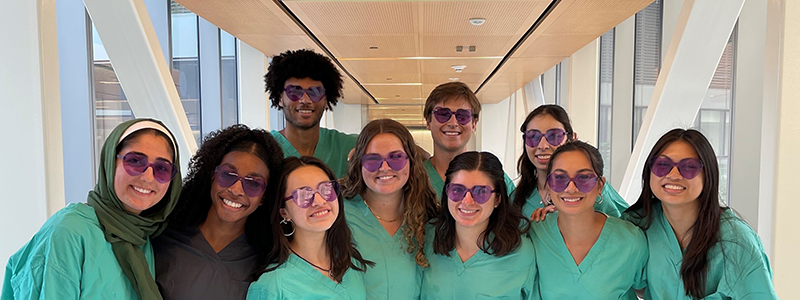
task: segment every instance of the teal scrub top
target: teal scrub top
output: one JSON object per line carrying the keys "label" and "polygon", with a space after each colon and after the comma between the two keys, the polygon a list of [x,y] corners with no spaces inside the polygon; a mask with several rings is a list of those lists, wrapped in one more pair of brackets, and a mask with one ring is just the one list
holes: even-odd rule
{"label": "teal scrub top", "polygon": [[[423,165],[430,179],[430,183],[437,195],[437,199],[442,200],[442,193],[444,189],[444,180],[439,174],[433,166],[430,159],[424,161]],[[508,175],[504,173],[504,180],[506,184],[507,188],[507,194],[510,196],[513,192],[515,188],[515,185],[512,179]]]}
{"label": "teal scrub top", "polygon": [[[708,253],[709,260],[706,282],[706,296],[702,299],[734,299],[738,300],[749,299],[777,299],[772,282],[772,272],[760,239],[750,226],[736,216],[732,210],[729,209],[722,213],[719,236],[720,240]],[[684,299],[689,300],[693,298],[686,296],[680,273],[682,258],[682,251],[672,228],[665,216],[660,204],[655,204],[653,208],[654,218],[652,223],[646,231],[650,255],[647,271],[647,285],[644,298],[658,300],[664,299],[675,300]],[[638,221],[626,213],[626,219]]]}
{"label": "teal scrub top", "polygon": [[367,269],[363,276],[367,295],[367,299],[419,299],[420,287],[422,275],[422,268],[416,264],[415,259],[416,250],[413,254],[408,252],[408,243],[403,233],[405,225],[401,226],[392,237],[388,233],[366,206],[361,196],[357,196],[352,199],[344,201],[346,219],[353,235],[353,239],[357,248],[365,259],[374,262],[375,266]]}
{"label": "teal scrub top", "polygon": [[[353,134],[348,134],[335,130],[324,128],[320,128],[319,135],[319,139],[313,156],[324,162],[334,173],[339,178],[345,177],[347,173],[348,163],[347,158],[349,153],[355,146],[357,135]],[[299,153],[289,141],[278,131],[272,130],[270,133],[276,140],[283,150],[284,158],[291,157],[300,157]]]}
{"label": "teal scrub top", "polygon": [[[622,213],[629,207],[628,203],[618,194],[610,184],[606,183],[601,193],[603,196],[603,202],[595,204],[595,210],[603,213],[609,216],[620,218]],[[529,218],[536,209],[543,207],[542,200],[536,187],[531,194],[526,198],[526,202],[523,206],[522,210],[523,216]],[[513,202],[514,197],[510,196]]]}
{"label": "teal scrub top", "polygon": [[645,285],[645,269],[648,258],[647,240],[641,229],[626,221],[608,216],[598,239],[580,264],[576,264],[564,241],[557,223],[558,211],[541,222],[533,222],[531,236],[536,254],[537,267],[539,275],[539,290],[542,299],[625,299],[636,300],[637,298],[633,289],[642,289]]}
{"label": "teal scrub top", "polygon": [[[125,299],[138,300],[139,298],[119,264],[112,250],[111,244],[107,242],[93,208],[83,203],[74,203],[65,207],[49,218],[29,242],[10,258],[6,268],[1,299]],[[154,274],[154,263],[152,247],[149,240],[142,246],[151,274]]]}
{"label": "teal scrub top", "polygon": [[430,267],[423,269],[423,275],[421,293],[421,299],[539,299],[538,293],[535,251],[529,238],[522,236],[520,247],[515,251],[501,257],[488,254],[480,250],[463,263],[455,248],[450,251],[450,256],[438,255],[433,252],[433,246],[434,230],[432,226],[427,226],[426,233],[425,251]]}
{"label": "teal scrub top", "polygon": [[363,300],[366,296],[362,273],[353,269],[348,269],[340,283],[335,282],[322,274],[312,266],[294,254],[290,254],[286,262],[274,270],[261,275],[258,280],[252,283],[249,288],[246,300],[305,300],[328,299],[342,299]]}

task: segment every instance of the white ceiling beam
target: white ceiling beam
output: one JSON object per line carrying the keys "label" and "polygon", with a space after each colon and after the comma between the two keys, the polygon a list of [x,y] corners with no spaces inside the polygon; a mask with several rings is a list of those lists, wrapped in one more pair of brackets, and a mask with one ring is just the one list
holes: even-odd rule
{"label": "white ceiling beam", "polygon": [[641,191],[641,175],[646,158],[658,139],[665,133],[674,128],[688,128],[693,124],[724,49],[744,3],[744,0],[685,0],[679,17],[659,76],[624,176],[620,193],[629,203],[635,203]]}

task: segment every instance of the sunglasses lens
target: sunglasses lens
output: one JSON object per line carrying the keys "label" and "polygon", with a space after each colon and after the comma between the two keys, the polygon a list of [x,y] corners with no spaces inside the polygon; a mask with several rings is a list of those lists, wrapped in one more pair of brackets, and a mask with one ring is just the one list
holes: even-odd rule
{"label": "sunglasses lens", "polygon": [[479,204],[483,204],[485,203],[490,199],[492,192],[491,188],[487,186],[474,186],[471,191],[472,197],[475,202]]}
{"label": "sunglasses lens", "polygon": [[691,179],[699,175],[702,170],[702,164],[701,160],[688,158],[688,159],[681,160],[678,164],[679,171],[685,179]]}
{"label": "sunglasses lens", "polygon": [[558,174],[552,173],[547,178],[547,182],[550,189],[558,193],[563,192],[567,187],[569,185],[570,179],[569,177],[563,174]]}
{"label": "sunglasses lens", "polygon": [[573,180],[573,181],[580,192],[587,193],[591,191],[595,187],[597,180],[597,176],[588,172],[587,174],[578,174]]}
{"label": "sunglasses lens", "polygon": [[288,98],[292,101],[297,101],[301,99],[303,95],[304,91],[301,87],[294,85],[287,85],[284,90],[284,92]]}
{"label": "sunglasses lens", "polygon": [[563,130],[559,129],[551,129],[546,132],[545,137],[545,138],[550,145],[555,146],[560,145],[563,141],[565,136],[565,132]]}
{"label": "sunglasses lens", "polygon": [[651,172],[658,177],[663,177],[667,175],[672,169],[674,165],[671,159],[664,157],[659,157],[655,159],[651,165]]}
{"label": "sunglasses lens", "polygon": [[254,178],[246,177],[241,180],[243,189],[246,195],[250,197],[255,197],[259,195],[265,191],[266,185],[263,180],[264,179],[258,178]]}
{"label": "sunglasses lens", "polygon": [[465,196],[467,191],[466,187],[460,184],[449,184],[446,189],[447,196],[451,201],[456,202],[463,200]]}
{"label": "sunglasses lens", "polygon": [[320,86],[313,86],[315,87],[310,87],[306,92],[306,93],[313,102],[319,102],[325,95],[325,91],[324,87]]}
{"label": "sunglasses lens", "polygon": [[407,161],[407,156],[405,153],[401,152],[392,152],[387,156],[386,160],[389,165],[393,170],[398,171],[402,169],[406,166],[408,159]]}
{"label": "sunglasses lens", "polygon": [[292,200],[296,203],[298,207],[302,208],[306,208],[310,207],[313,202],[314,194],[315,196],[315,191],[309,187],[303,187],[294,190],[292,194]]}
{"label": "sunglasses lens", "polygon": [[372,172],[376,172],[380,167],[383,162],[383,159],[379,156],[381,155],[373,154],[367,154],[362,156],[362,165],[367,171]]}
{"label": "sunglasses lens", "polygon": [[470,110],[462,109],[458,109],[455,114],[456,115],[456,119],[459,124],[464,125],[468,124],[472,119],[472,113]]}
{"label": "sunglasses lens", "polygon": [[436,120],[440,123],[444,123],[448,122],[451,117],[453,113],[452,112],[449,108],[439,108],[435,110],[434,110],[433,114]]}
{"label": "sunglasses lens", "polygon": [[337,199],[336,187],[336,183],[334,182],[323,182],[318,185],[317,190],[317,191],[322,197],[324,199],[328,202],[331,202]]}
{"label": "sunglasses lens", "polygon": [[132,176],[136,176],[143,173],[147,167],[147,156],[136,153],[130,152],[122,157],[123,166],[127,173]]}
{"label": "sunglasses lens", "polygon": [[229,168],[220,166],[215,172],[216,176],[215,175],[216,183],[221,187],[226,188],[232,186],[239,178],[235,171]]}
{"label": "sunglasses lens", "polygon": [[163,161],[157,161],[152,164],[154,178],[161,183],[165,183],[171,180],[171,179],[174,174],[174,169],[173,165],[167,162]]}
{"label": "sunglasses lens", "polygon": [[528,147],[533,148],[537,147],[541,141],[542,135],[538,130],[530,130],[525,133],[524,140],[525,138],[525,143]]}

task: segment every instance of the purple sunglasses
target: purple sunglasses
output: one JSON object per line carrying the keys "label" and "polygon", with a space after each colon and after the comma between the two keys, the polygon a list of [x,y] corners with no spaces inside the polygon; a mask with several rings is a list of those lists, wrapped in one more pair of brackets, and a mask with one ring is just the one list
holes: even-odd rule
{"label": "purple sunglasses", "polygon": [[372,153],[363,155],[361,159],[362,165],[366,170],[370,172],[374,172],[378,171],[385,161],[392,170],[398,171],[404,168],[408,161],[408,157],[405,152],[399,151],[393,151],[388,154],[385,158],[377,154]]}
{"label": "purple sunglasses", "polygon": [[673,168],[677,166],[680,175],[686,179],[692,179],[699,175],[703,168],[703,163],[699,159],[693,158],[685,158],[676,163],[669,158],[664,156],[656,157],[651,164],[651,172],[658,177],[663,177],[670,173]]}
{"label": "purple sunglasses", "polygon": [[558,146],[563,142],[567,132],[561,129],[555,128],[547,131],[544,134],[538,130],[529,130],[524,133],[523,136],[525,143],[528,147],[533,148],[537,147],[540,143],[543,136],[551,146]]}
{"label": "purple sunglasses", "polygon": [[438,107],[434,109],[432,114],[437,121],[438,122],[443,124],[449,121],[454,114],[457,122],[462,125],[467,125],[471,120],[472,122],[473,114],[470,109],[459,109],[454,112],[448,108],[444,107]]}
{"label": "purple sunglasses", "polygon": [[468,188],[461,184],[457,184],[451,183],[446,186],[446,192],[448,199],[454,202],[458,202],[463,200],[466,196],[467,192],[469,192],[475,202],[479,204],[483,204],[487,202],[495,191],[491,187],[483,185],[478,185]]}
{"label": "purple sunglasses", "polygon": [[142,153],[136,152],[127,152],[124,156],[118,155],[116,157],[121,159],[125,170],[130,176],[138,176],[145,172],[148,168],[152,168],[153,172],[153,176],[158,183],[166,183],[170,181],[177,172],[177,168],[171,163],[167,161],[159,159],[152,163],[148,163],[148,156]]}
{"label": "purple sunglasses", "polygon": [[288,98],[292,101],[298,101],[303,98],[303,94],[308,95],[309,99],[314,102],[318,102],[326,95],[324,86],[313,86],[307,89],[303,89],[301,86],[293,85],[288,85],[284,88],[284,92]]}
{"label": "purple sunglasses", "polygon": [[333,202],[338,198],[339,190],[339,185],[337,181],[334,180],[330,181],[324,181],[319,183],[316,189],[306,186],[293,190],[290,196],[284,198],[284,201],[293,200],[298,207],[304,209],[310,207],[314,201],[315,194],[319,194],[326,202]]}
{"label": "purple sunglasses", "polygon": [[242,185],[242,189],[247,196],[252,197],[258,196],[264,192],[267,186],[264,178],[248,176],[242,177],[232,167],[221,165],[216,167],[214,174],[215,174],[215,181],[220,187],[227,188],[233,186],[237,181],[241,181]]}
{"label": "purple sunglasses", "polygon": [[583,193],[588,193],[595,187],[598,177],[593,173],[585,173],[577,174],[575,177],[571,178],[565,173],[552,173],[547,176],[547,183],[550,189],[558,193],[564,192],[572,181],[575,184],[576,188]]}

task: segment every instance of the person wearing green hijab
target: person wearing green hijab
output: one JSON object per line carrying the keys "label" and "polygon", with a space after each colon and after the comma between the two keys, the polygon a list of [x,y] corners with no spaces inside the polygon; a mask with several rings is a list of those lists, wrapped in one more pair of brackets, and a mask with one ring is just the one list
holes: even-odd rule
{"label": "person wearing green hijab", "polygon": [[0,299],[162,299],[154,279],[153,253],[150,238],[158,235],[166,226],[165,221],[176,204],[181,188],[177,145],[172,134],[161,122],[150,119],[135,119],[120,124],[111,132],[101,151],[101,163],[95,188],[89,192],[87,203],[70,204],[50,217],[32,239],[10,258],[7,265]]}

